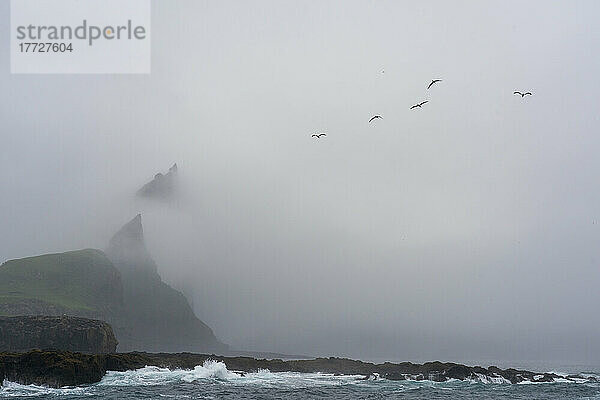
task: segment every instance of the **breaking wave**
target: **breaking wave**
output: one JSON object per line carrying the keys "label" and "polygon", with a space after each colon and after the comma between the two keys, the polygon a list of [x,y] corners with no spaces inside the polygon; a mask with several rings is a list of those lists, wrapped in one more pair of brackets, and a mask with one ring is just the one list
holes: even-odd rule
{"label": "breaking wave", "polygon": [[196,366],[193,370],[172,369],[149,366],[135,370],[120,372],[108,371],[98,386],[150,386],[163,385],[179,381],[187,383],[208,379],[243,385],[247,384],[268,387],[307,387],[336,385],[353,382],[362,377],[361,375],[342,375],[336,376],[332,374],[283,372],[273,373],[265,369],[250,373],[229,371],[223,362],[211,360],[206,360],[202,366]]}
{"label": "breaking wave", "polygon": [[202,366],[197,366],[191,370],[160,368],[161,367],[147,366],[140,369],[121,372],[113,371],[108,371],[101,381],[98,385],[103,386],[124,386],[153,385],[161,385],[175,381],[192,382],[201,379],[208,379],[227,380],[236,378],[240,376],[239,374],[229,371],[224,363],[212,360],[206,360]]}
{"label": "breaking wave", "polygon": [[[290,388],[324,386],[351,384],[367,384],[374,381],[389,381],[376,374],[366,377],[359,375],[338,375],[323,373],[273,372],[266,370],[250,373],[235,371],[229,371],[223,362],[208,360],[202,365],[190,370],[178,369],[172,369],[149,366],[140,369],[122,372],[109,371],[98,385],[103,386],[149,386],[180,382],[192,383],[199,380],[208,379],[242,385],[247,384],[268,387],[286,387]],[[503,377],[478,374],[475,378],[465,380],[464,383],[499,384],[511,384],[511,382]],[[417,376],[411,376],[405,375],[406,380],[396,383],[409,382],[413,384],[429,384],[434,382]],[[587,383],[589,379],[567,379],[565,374],[565,378],[555,378],[553,382],[544,383]],[[445,382],[435,382],[436,386],[441,385],[462,382],[459,380],[452,379]],[[523,384],[542,382],[527,381],[519,382]],[[595,376],[593,374],[589,374],[590,379]]]}

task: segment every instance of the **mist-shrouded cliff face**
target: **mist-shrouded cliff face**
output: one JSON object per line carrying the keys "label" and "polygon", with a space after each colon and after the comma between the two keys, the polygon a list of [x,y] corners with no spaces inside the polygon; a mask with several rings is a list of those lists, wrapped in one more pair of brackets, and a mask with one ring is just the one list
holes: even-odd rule
{"label": "mist-shrouded cliff face", "polygon": [[131,332],[119,337],[119,351],[128,351],[139,350],[160,352],[203,351],[217,352],[226,350],[227,346],[218,341],[209,327],[197,318],[183,295],[162,281],[157,272],[157,266],[145,247],[141,217],[139,213],[113,236],[106,251],[108,256],[121,273],[124,293],[125,314]]}
{"label": "mist-shrouded cliff face", "polygon": [[126,273],[138,273],[151,276],[156,279],[160,279],[157,272],[157,266],[150,256],[145,245],[143,229],[141,221],[141,214],[139,214],[121,228],[111,239],[106,252],[114,264],[117,265],[119,270]]}
{"label": "mist-shrouded cliff face", "polygon": [[119,343],[118,351],[179,352],[219,352],[227,350],[227,346],[218,341],[209,327],[197,318],[183,295],[162,281],[157,272],[157,267],[147,250],[144,241],[141,215],[137,215],[113,236],[106,253],[95,249],[89,249],[37,256],[8,261],[0,266],[0,316],[38,315],[53,316],[65,315],[98,319],[108,322],[112,327]]}

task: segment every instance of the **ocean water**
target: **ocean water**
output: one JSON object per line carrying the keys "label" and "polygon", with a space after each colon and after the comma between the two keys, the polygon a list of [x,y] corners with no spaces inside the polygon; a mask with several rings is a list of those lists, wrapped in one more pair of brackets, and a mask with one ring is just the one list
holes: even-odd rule
{"label": "ocean water", "polygon": [[[329,374],[309,373],[272,373],[266,370],[243,374],[228,370],[222,362],[208,361],[192,370],[172,370],[155,367],[145,367],[139,370],[123,372],[108,372],[101,382],[87,386],[57,389],[28,385],[22,385],[5,381],[0,389],[0,399],[10,398],[29,399],[327,399],[504,399],[600,399],[600,383],[559,381],[551,383],[527,384],[512,384],[500,382],[464,381],[452,381],[441,383],[426,381],[392,381],[381,379],[362,380],[363,376],[336,376]],[[579,371],[589,375],[598,376],[596,371]]]}

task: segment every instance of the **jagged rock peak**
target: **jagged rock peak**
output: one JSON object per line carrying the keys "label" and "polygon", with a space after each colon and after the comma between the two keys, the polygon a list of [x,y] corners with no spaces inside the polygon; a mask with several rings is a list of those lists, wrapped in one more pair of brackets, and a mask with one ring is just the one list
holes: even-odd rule
{"label": "jagged rock peak", "polygon": [[175,162],[169,169],[166,174],[158,172],[151,181],[145,184],[142,188],[138,190],[137,195],[143,197],[163,200],[167,200],[174,194],[176,187],[176,178],[178,170],[177,164]]}
{"label": "jagged rock peak", "polygon": [[141,214],[138,213],[135,217],[123,226],[112,238],[109,244],[109,249],[116,246],[121,247],[125,246],[128,247],[132,245],[144,245],[144,237]]}
{"label": "jagged rock peak", "polygon": [[137,214],[134,218],[124,225],[110,240],[106,253],[109,258],[121,272],[128,270],[145,270],[155,273],[157,268],[146,248],[141,218],[141,214]]}

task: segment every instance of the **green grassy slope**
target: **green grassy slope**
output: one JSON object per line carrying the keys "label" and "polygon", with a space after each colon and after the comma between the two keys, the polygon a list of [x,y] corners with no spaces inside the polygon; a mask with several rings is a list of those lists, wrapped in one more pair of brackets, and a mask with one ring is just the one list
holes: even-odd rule
{"label": "green grassy slope", "polygon": [[122,291],[120,274],[103,252],[93,249],[86,249],[55,254],[50,254],[8,261],[0,266],[0,314],[11,314],[6,310],[28,310],[27,313],[45,313],[44,307],[49,306],[53,309],[75,315],[84,315],[103,314],[122,303]]}

